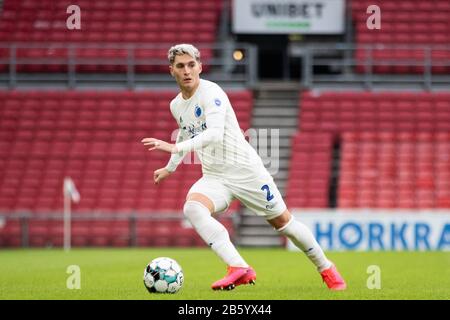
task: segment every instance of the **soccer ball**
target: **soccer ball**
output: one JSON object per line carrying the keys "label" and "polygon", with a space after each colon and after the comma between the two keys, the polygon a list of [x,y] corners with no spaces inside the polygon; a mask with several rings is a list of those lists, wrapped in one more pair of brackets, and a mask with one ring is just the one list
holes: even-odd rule
{"label": "soccer ball", "polygon": [[184,281],[184,277],[182,269],[178,263],[174,260],[170,258],[166,257],[160,257],[151,261],[146,267],[144,271],[143,281],[145,286],[150,293],[174,293],[178,292],[181,288]]}

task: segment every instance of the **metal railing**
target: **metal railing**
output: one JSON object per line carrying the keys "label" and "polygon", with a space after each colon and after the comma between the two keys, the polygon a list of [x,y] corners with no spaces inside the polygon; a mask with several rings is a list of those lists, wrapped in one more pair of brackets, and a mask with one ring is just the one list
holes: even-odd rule
{"label": "metal railing", "polygon": [[[142,239],[152,235],[143,235],[138,232],[138,227],[139,223],[151,221],[156,221],[168,223],[176,223],[184,225],[185,218],[181,212],[167,212],[163,213],[151,212],[118,212],[116,213],[99,211],[97,212],[77,212],[72,214],[71,221],[73,224],[77,222],[86,221],[90,223],[103,221],[114,222],[120,222],[118,221],[128,222],[128,231],[125,235],[128,246],[138,246]],[[18,222],[20,231],[19,234],[21,247],[28,247],[33,244],[31,238],[38,236],[29,230],[35,221],[53,221],[60,222],[60,234],[56,237],[49,234],[39,236],[46,238],[46,246],[62,247],[63,237],[63,222],[64,218],[62,212],[41,212],[21,211],[13,213],[0,212],[0,240],[7,224],[13,221]],[[91,246],[88,239],[94,237],[96,233],[80,236],[72,232],[72,237],[85,237],[86,246]],[[123,240],[124,235],[115,235],[111,233],[108,237],[112,242],[115,239]],[[221,215],[218,219],[223,221],[235,219],[230,215]],[[170,239],[175,240],[176,234],[170,234]],[[0,242],[0,249],[8,246]],[[192,228],[189,224],[184,228]],[[114,246],[108,242],[107,246]]]}
{"label": "metal railing", "polygon": [[[111,43],[107,44],[41,43],[0,43],[0,84],[13,88],[22,84],[26,85],[45,84],[72,88],[100,84],[125,86],[131,88],[141,85],[167,86],[174,83],[168,72],[168,63],[165,53],[171,44],[141,44]],[[343,85],[350,84],[359,85],[371,90],[378,84],[384,85],[393,83],[418,86],[425,89],[430,90],[437,86],[450,86],[450,46],[440,45],[435,46],[362,44],[355,45],[342,43],[332,45],[306,44],[296,49],[300,53],[302,60],[301,83],[304,87],[309,88],[324,84]],[[230,41],[218,44],[198,45],[199,51],[210,53],[203,58],[205,77],[213,81],[230,83],[234,85],[242,85],[252,88],[258,81],[258,50],[255,45]],[[237,48],[243,53],[243,60],[233,59],[233,53]],[[157,56],[142,54],[145,50],[158,52]],[[396,52],[409,53],[403,58],[396,56]],[[388,68],[398,68],[411,69],[398,72]],[[320,68],[332,71],[318,73]],[[115,51],[117,54],[105,54],[106,51]],[[91,53],[96,50],[97,55]]]}
{"label": "metal railing", "polygon": [[[169,75],[168,63],[166,53],[172,44],[138,44],[116,43],[101,44],[47,43],[0,43],[0,82],[12,88],[21,84],[46,83],[74,88],[84,84],[92,85],[97,82],[117,84],[134,88],[138,85],[152,83],[158,84],[173,83],[173,79]],[[252,87],[258,78],[257,67],[258,52],[256,46],[244,43],[227,42],[219,44],[202,44],[197,46],[201,53],[210,53],[202,58],[207,78],[213,81],[227,81]],[[242,60],[233,59],[233,52],[237,49],[241,50],[243,54]],[[111,69],[106,72],[101,68],[107,66]],[[105,51],[114,51],[116,54],[105,54]],[[82,71],[84,67],[90,71]]]}
{"label": "metal railing", "polygon": [[[361,85],[367,89],[373,89],[377,84],[388,85],[392,84],[417,85],[428,91],[439,85],[450,87],[450,46],[440,45],[433,46],[415,45],[383,45],[379,44],[367,45],[352,45],[339,43],[334,45],[307,45],[301,48],[302,64],[302,85],[308,89],[323,84],[352,84]],[[320,74],[316,70],[324,67],[333,70],[324,74]],[[397,71],[402,68],[406,70]]]}

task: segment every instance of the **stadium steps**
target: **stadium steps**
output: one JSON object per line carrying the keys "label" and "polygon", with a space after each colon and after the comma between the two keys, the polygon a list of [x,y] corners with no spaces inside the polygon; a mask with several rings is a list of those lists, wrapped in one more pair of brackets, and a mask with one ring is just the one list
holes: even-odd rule
{"label": "stadium steps", "polygon": [[[252,117],[252,128],[257,130],[262,129],[275,129],[279,130],[279,151],[278,168],[271,163],[270,154],[270,134],[268,137],[269,152],[259,152],[266,167],[273,176],[278,188],[284,197],[285,191],[285,187],[288,176],[288,171],[291,148],[291,138],[297,132],[298,122],[298,109],[299,89],[297,83],[275,82],[262,82],[255,90],[255,99]],[[285,240],[262,218],[257,216],[251,211],[244,208],[239,217],[236,227],[236,241],[239,246],[256,247],[265,247],[282,246]],[[268,153],[269,156],[263,156]]]}
{"label": "stadium steps", "polygon": [[340,158],[341,152],[341,145],[339,142],[335,142],[333,146],[332,159],[332,164],[330,170],[331,169],[328,198],[329,196],[328,203],[330,208],[337,208],[337,198],[339,182],[340,166],[341,156]]}

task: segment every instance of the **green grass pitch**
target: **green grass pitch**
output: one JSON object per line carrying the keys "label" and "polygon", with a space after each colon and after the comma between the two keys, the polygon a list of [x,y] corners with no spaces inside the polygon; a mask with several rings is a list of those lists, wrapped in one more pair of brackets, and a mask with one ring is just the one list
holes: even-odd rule
{"label": "green grass pitch", "polygon": [[[331,292],[327,290],[313,266],[303,254],[282,249],[240,249],[241,254],[257,271],[257,281],[255,286],[240,286],[231,291],[211,291],[210,284],[225,275],[225,266],[209,248],[140,248],[106,249],[101,248],[83,249],[76,248],[67,253],[60,249],[0,249],[0,299],[91,299],[95,300],[118,299],[170,300],[174,299],[189,300],[195,299],[202,300],[301,300],[324,299],[450,299],[450,252],[328,252],[328,257],[337,264],[348,285],[348,289],[343,292]],[[168,256],[178,261],[183,268],[185,279],[184,287],[177,294],[149,294],[145,288],[142,279],[144,268],[149,261],[160,256]],[[81,289],[67,289],[66,282],[71,275],[66,271],[69,265],[78,265],[81,271]],[[366,270],[371,265],[376,265],[380,268],[381,289],[368,289],[367,280],[371,275]]]}

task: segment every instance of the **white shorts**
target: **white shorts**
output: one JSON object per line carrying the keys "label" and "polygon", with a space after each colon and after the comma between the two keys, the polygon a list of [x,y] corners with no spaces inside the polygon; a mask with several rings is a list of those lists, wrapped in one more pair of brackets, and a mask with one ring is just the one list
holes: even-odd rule
{"label": "white shorts", "polygon": [[235,184],[227,180],[209,176],[204,176],[197,181],[189,190],[188,195],[194,193],[199,193],[208,197],[213,203],[215,207],[214,213],[219,213],[225,211],[229,206],[233,199],[237,199],[249,209],[268,220],[275,218],[283,213],[287,208],[283,199],[275,183],[270,175],[264,175],[257,179],[243,184]]}

